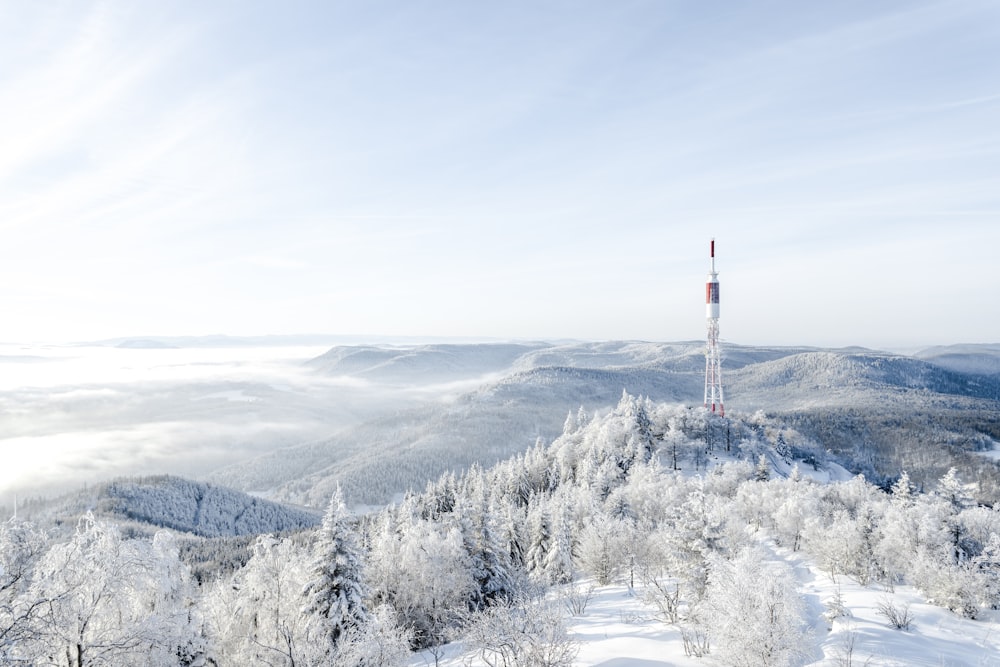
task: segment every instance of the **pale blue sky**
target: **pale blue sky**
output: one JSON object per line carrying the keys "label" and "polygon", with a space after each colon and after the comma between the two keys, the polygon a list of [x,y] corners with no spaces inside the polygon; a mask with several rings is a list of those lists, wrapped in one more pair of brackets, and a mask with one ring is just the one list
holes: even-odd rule
{"label": "pale blue sky", "polygon": [[127,335],[328,333],[432,336],[678,340],[703,338],[708,239],[716,236],[722,295],[722,338],[738,343],[895,346],[1000,341],[1000,4],[992,0],[941,2],[686,2],[652,1],[132,2],[0,2],[0,341],[75,340]]}

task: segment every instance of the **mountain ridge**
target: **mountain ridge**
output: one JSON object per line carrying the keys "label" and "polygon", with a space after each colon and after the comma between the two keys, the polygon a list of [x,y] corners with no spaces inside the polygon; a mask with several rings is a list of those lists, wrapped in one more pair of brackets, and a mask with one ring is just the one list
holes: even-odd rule
{"label": "mountain ridge", "polygon": [[[624,391],[660,402],[699,404],[703,388],[704,344],[699,342],[608,341],[565,343],[481,343],[471,346],[338,346],[307,363],[316,373],[341,375],[350,367],[352,354],[363,354],[365,363],[355,364],[359,378],[404,384],[421,375],[414,371],[446,356],[452,362],[430,380],[465,388],[449,393],[441,390],[434,401],[387,414],[322,439],[284,449],[216,471],[210,478],[232,486],[266,492],[280,499],[318,507],[339,483],[356,502],[376,505],[447,471],[489,464],[530,448],[538,439],[550,441],[560,434],[565,415],[581,408],[590,414],[611,408]],[[810,414],[818,424],[828,415],[840,417],[848,409],[879,425],[899,420],[899,413],[915,415],[907,435],[919,438],[927,421],[921,415],[932,408],[947,423],[930,438],[928,446],[948,451],[951,441],[974,442],[969,451],[982,446],[978,430],[992,426],[971,420],[965,410],[997,408],[1000,385],[996,377],[953,370],[918,358],[859,347],[839,348],[742,346],[726,345],[723,372],[728,412],[763,410],[769,414],[797,419]],[[861,462],[867,455],[860,444],[853,470],[889,480],[896,473],[888,463],[875,465]],[[818,426],[813,431],[830,441],[849,466],[854,455],[843,446],[843,439],[825,435]],[[940,458],[942,462],[965,455],[957,450]],[[902,457],[902,450],[893,442],[893,456]]]}

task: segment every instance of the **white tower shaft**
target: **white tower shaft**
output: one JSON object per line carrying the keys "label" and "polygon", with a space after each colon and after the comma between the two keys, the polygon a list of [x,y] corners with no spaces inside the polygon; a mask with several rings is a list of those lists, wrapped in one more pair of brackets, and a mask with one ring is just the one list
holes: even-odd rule
{"label": "white tower shaft", "polygon": [[719,345],[719,330],[720,296],[718,274],[715,268],[714,238],[710,245],[711,268],[706,285],[707,340],[704,405],[714,413],[724,416],[724,407],[723,388],[721,376],[721,353]]}

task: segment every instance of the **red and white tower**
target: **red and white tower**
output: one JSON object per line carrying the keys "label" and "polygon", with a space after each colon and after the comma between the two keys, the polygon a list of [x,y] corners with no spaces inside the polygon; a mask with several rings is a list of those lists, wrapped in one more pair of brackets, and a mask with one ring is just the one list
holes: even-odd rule
{"label": "red and white tower", "polygon": [[710,243],[711,270],[708,276],[706,288],[707,344],[705,382],[704,405],[714,413],[724,416],[724,408],[723,389],[721,377],[721,353],[719,345],[719,320],[720,306],[718,274],[715,268],[715,242],[713,238]]}

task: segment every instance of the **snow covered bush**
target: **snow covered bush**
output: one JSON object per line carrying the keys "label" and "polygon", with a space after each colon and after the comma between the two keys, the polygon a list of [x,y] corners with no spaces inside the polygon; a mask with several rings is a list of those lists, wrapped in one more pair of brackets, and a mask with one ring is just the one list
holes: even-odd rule
{"label": "snow covered bush", "polygon": [[887,596],[883,596],[879,601],[877,605],[877,613],[887,619],[890,625],[898,630],[908,631],[913,621],[913,618],[908,604],[897,606],[895,602]]}
{"label": "snow covered bush", "polygon": [[383,605],[372,612],[363,624],[350,626],[341,635],[331,658],[331,664],[341,667],[400,667],[406,664],[410,656],[411,633],[397,624],[394,612],[390,607]]}
{"label": "snow covered bush", "polygon": [[561,610],[554,602],[543,599],[534,600],[520,597],[491,606],[473,619],[467,631],[467,640],[482,660],[491,667],[571,667],[578,651],[578,645],[568,635]]}

